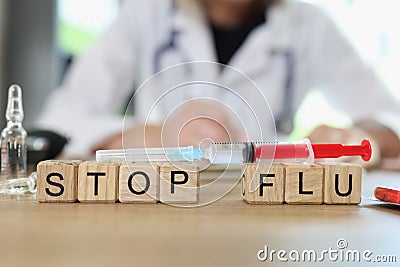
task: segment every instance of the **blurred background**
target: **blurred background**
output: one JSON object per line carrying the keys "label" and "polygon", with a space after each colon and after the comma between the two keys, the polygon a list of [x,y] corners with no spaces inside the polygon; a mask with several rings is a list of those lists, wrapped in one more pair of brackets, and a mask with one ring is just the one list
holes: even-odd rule
{"label": "blurred background", "polygon": [[[7,89],[11,83],[19,83],[24,90],[25,126],[28,130],[34,128],[34,121],[37,117],[47,96],[52,90],[56,90],[61,81],[66,70],[76,57],[85,52],[111,24],[118,14],[121,0],[37,0],[33,1],[19,0],[0,0],[0,126],[4,127],[5,121],[4,117]],[[396,28],[400,23],[400,17],[397,11],[398,0],[316,0],[311,2],[322,7],[337,23],[364,59],[368,63],[374,68],[388,87],[400,97],[400,76],[397,72],[400,68],[400,31]],[[313,90],[308,96],[296,116],[296,127],[290,139],[296,139],[305,135],[317,125],[323,122],[333,126],[347,126],[350,122],[344,114],[338,113],[329,107],[322,95]],[[317,114],[314,109],[320,110]]]}

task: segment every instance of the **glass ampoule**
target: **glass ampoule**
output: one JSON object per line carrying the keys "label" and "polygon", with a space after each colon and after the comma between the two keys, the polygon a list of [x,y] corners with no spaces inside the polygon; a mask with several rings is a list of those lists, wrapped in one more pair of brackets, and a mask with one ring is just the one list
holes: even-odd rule
{"label": "glass ampoule", "polygon": [[27,145],[26,141],[27,133],[25,129],[23,128],[22,123],[24,115],[22,101],[22,89],[17,85],[13,85],[9,87],[8,98],[8,102],[6,112],[7,125],[6,126],[1,133],[1,180],[24,177],[26,176],[27,162]]}

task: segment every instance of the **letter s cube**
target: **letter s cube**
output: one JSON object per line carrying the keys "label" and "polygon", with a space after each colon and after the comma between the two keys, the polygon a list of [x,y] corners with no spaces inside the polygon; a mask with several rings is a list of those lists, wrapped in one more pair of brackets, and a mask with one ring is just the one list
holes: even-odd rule
{"label": "letter s cube", "polygon": [[40,162],[37,166],[37,188],[36,199],[40,202],[73,202],[77,201],[77,188],[78,168],[81,161],[64,161],[48,160]]}

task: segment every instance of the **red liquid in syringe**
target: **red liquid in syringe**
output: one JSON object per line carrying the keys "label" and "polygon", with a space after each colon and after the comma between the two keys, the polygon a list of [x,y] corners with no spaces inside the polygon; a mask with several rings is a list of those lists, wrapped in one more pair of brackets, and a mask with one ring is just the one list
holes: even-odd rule
{"label": "red liquid in syringe", "polygon": [[266,144],[258,143],[254,143],[254,161],[271,160],[271,159],[278,160],[296,161],[313,162],[314,159],[331,158],[338,158],[344,156],[361,156],[364,161],[369,161],[371,157],[372,151],[370,142],[367,140],[362,141],[361,145],[324,144],[311,144],[308,139],[306,139],[299,142],[287,143]]}

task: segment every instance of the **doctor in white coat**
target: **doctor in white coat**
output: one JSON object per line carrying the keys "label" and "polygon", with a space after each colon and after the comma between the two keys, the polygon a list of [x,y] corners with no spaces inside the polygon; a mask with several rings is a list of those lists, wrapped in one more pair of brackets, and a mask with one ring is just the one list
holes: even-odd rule
{"label": "doctor in white coat", "polygon": [[[64,152],[65,157],[89,158],[95,149],[108,149],[122,147],[121,134],[123,118],[121,112],[132,94],[134,87],[141,84],[154,74],[172,65],[193,61],[218,62],[232,66],[253,80],[268,101],[275,119],[278,132],[287,133],[291,131],[291,119],[309,90],[313,88],[319,88],[334,107],[345,112],[353,119],[354,127],[347,129],[335,129],[324,126],[317,128],[310,136],[313,141],[328,142],[358,142],[367,136],[373,139],[376,149],[374,154],[378,157],[396,157],[400,151],[400,118],[399,105],[384,87],[372,70],[366,66],[329,18],[319,9],[309,4],[298,1],[228,0],[127,0],[123,2],[120,16],[96,45],[74,63],[61,87],[50,96],[38,122],[38,126],[70,136],[71,140]],[[188,101],[175,116],[170,129],[181,129],[178,144],[185,145],[189,144],[198,145],[201,139],[208,137],[216,141],[241,140],[246,138],[228,113],[227,109],[211,103],[192,103]],[[148,125],[144,134],[142,126],[146,117],[140,111],[141,102],[152,103],[160,93],[154,87],[137,100],[137,114],[125,123],[125,135],[132,137],[124,139],[124,146],[142,146],[145,137],[147,146],[159,146],[163,113]],[[206,118],[208,114],[214,114],[218,122]],[[187,123],[191,116],[199,116],[200,118]],[[215,69],[222,76],[225,68]],[[246,137],[251,139],[251,129],[246,129],[250,134]],[[169,112],[168,107],[164,107],[164,112]]]}

